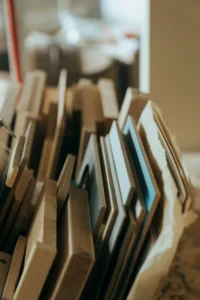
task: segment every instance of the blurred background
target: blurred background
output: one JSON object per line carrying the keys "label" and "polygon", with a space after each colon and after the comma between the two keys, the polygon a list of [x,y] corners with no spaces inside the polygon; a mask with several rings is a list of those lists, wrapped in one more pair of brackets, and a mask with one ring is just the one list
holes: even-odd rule
{"label": "blurred background", "polygon": [[[200,1],[194,0],[74,0],[33,0],[15,0],[18,8],[18,22],[23,33],[23,45],[25,50],[22,56],[23,73],[29,70],[40,69],[47,71],[48,77],[48,85],[57,85],[60,68],[68,68],[68,84],[75,82],[82,76],[92,78],[95,83],[100,77],[108,77],[114,80],[120,107],[123,100],[125,92],[128,86],[139,88],[143,92],[149,93],[152,100],[160,105],[170,126],[174,130],[181,148],[186,151],[200,151],[199,129],[200,125],[200,91],[199,87],[200,73],[200,60],[199,56],[200,46],[199,30],[200,26]],[[0,71],[9,71],[8,53],[9,42],[6,38],[6,16],[2,0],[0,6]]]}

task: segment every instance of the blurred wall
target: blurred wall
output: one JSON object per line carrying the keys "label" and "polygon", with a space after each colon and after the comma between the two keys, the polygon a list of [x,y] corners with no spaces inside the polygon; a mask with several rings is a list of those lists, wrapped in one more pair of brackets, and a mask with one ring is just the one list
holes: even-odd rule
{"label": "blurred wall", "polygon": [[142,47],[141,56],[147,56],[149,49],[150,53],[149,61],[147,58],[147,65],[140,68],[141,74],[141,87],[148,87],[151,95],[151,99],[160,105],[169,124],[175,133],[182,149],[187,150],[200,150],[200,78],[200,37],[199,33],[200,23],[200,1],[196,0],[150,0],[150,32],[149,29],[149,24],[147,24],[142,37],[144,39],[143,43],[146,47]]}

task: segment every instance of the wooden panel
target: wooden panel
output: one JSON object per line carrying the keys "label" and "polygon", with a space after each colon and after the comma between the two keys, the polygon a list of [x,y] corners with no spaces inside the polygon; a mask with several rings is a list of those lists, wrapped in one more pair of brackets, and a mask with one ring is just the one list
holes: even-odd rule
{"label": "wooden panel", "polygon": [[51,272],[49,280],[46,285],[47,293],[49,299],[79,299],[83,288],[88,277],[95,260],[94,250],[90,220],[89,210],[87,192],[85,191],[71,186],[69,194],[69,199],[62,214],[59,227],[58,253]]}
{"label": "wooden panel", "polygon": [[105,196],[107,204],[107,218],[105,221],[104,227],[102,230],[102,234],[100,240],[95,242],[96,254],[98,251],[98,247],[100,252],[100,245],[109,239],[111,233],[118,213],[118,208],[115,191],[114,184],[112,176],[111,169],[109,161],[107,148],[106,145],[105,138],[101,137],[100,140],[101,151],[102,161],[101,167],[102,167],[103,180],[104,184]]}
{"label": "wooden panel", "polygon": [[26,159],[24,158],[21,163],[16,177],[14,182],[10,190],[9,191],[8,195],[1,210],[0,211],[0,227],[1,227],[8,211],[12,202],[15,191],[18,185],[18,184],[23,172],[26,165]]}
{"label": "wooden panel", "polygon": [[131,254],[126,270],[122,279],[123,283],[117,292],[121,299],[123,298],[127,287],[132,275],[134,274],[135,268],[136,263],[140,254],[142,250],[143,245],[151,224],[154,215],[160,199],[160,192],[151,167],[144,148],[140,137],[135,125],[132,117],[128,117],[124,128],[123,133],[126,136],[126,140],[130,150],[132,158],[132,162],[135,167],[142,189],[143,195],[147,210],[147,213],[139,239]]}
{"label": "wooden panel", "polygon": [[108,79],[100,79],[98,82],[98,88],[100,93],[102,109],[106,124],[106,132],[108,132],[112,123],[112,121],[118,119],[119,111],[116,93],[114,85],[112,80]]}
{"label": "wooden panel", "polygon": [[36,181],[34,177],[32,177],[28,185],[21,205],[17,216],[13,226],[6,241],[5,246],[4,248],[6,252],[10,253],[12,250],[20,234],[27,234],[28,230],[33,214],[34,206],[31,201],[32,199],[35,187]]}
{"label": "wooden panel", "polygon": [[133,196],[135,189],[135,184],[131,169],[129,163],[122,135],[116,122],[114,121],[111,128],[109,135],[110,142],[114,160],[115,166],[117,172],[117,176],[119,181],[119,185],[122,198],[122,201],[124,205],[129,206],[133,197]]}
{"label": "wooden panel", "polygon": [[34,137],[36,129],[37,120],[35,119],[34,119],[30,121],[28,125],[24,137],[25,135],[25,141],[24,145],[23,154],[22,156],[27,158],[27,164],[29,167],[29,163],[31,158],[31,154],[32,148],[34,141]]}
{"label": "wooden panel", "polygon": [[8,236],[9,232],[12,228],[13,224],[15,220],[21,204],[29,183],[31,179],[33,172],[34,171],[26,169],[24,170],[23,170],[22,174],[13,195],[12,205],[7,215],[3,225],[2,228],[0,235],[0,247],[2,248],[4,244],[6,239]]}
{"label": "wooden panel", "polygon": [[122,203],[121,195],[119,187],[119,182],[117,176],[114,162],[110,143],[108,135],[105,139],[106,145],[111,172],[116,196],[118,212],[116,220],[111,232],[109,239],[102,243],[98,256],[89,281],[84,291],[84,295],[85,299],[96,299],[99,294],[108,270],[114,250],[123,227],[126,217],[126,212],[123,204]]}
{"label": "wooden panel", "polygon": [[14,299],[28,299],[33,300],[38,299],[46,279],[51,267],[57,251],[56,244],[57,246],[56,222],[57,224],[57,186],[55,181],[51,180],[46,180],[36,207],[35,214],[28,234],[27,241],[27,247],[25,257],[25,266],[14,296]]}
{"label": "wooden panel", "polygon": [[90,210],[91,222],[93,234],[96,240],[99,231],[104,219],[106,211],[106,203],[104,189],[101,169],[97,139],[96,135],[92,134],[89,141],[78,177],[77,184],[80,185],[84,175],[86,168],[88,167],[89,178],[88,183],[89,204]]}
{"label": "wooden panel", "polygon": [[14,147],[12,151],[8,168],[6,182],[6,186],[11,187],[12,187],[18,173],[19,168],[22,157],[23,151],[24,150],[25,138],[24,136],[20,136],[19,139],[17,139]]}
{"label": "wooden panel", "polygon": [[58,214],[59,216],[61,212],[65,203],[69,190],[70,185],[73,172],[75,163],[75,156],[69,154],[66,159],[65,163],[63,167],[58,180],[57,185],[58,210]]}
{"label": "wooden panel", "polygon": [[12,259],[10,266],[9,271],[6,282],[2,297],[2,300],[12,300],[14,295],[14,294],[17,284],[20,274],[20,269],[21,271],[24,256],[25,252],[26,244],[26,238],[22,236],[20,236],[18,240],[13,254]]}
{"label": "wooden panel", "polygon": [[65,100],[66,92],[67,72],[66,70],[61,70],[58,87],[58,107],[56,125],[55,133],[50,154],[49,161],[47,167],[47,178],[55,178],[56,176],[56,170],[63,141],[66,124]]}
{"label": "wooden panel", "polygon": [[9,270],[10,265],[12,257],[12,256],[4,252],[0,252],[0,296],[1,298],[4,288],[4,287],[7,277]]}
{"label": "wooden panel", "polygon": [[54,137],[55,135],[56,128],[57,110],[57,104],[55,103],[50,103],[49,108],[48,118],[47,129],[46,137],[45,138],[41,156],[40,160],[38,173],[37,176],[38,181],[44,181],[48,176],[48,168],[51,168],[48,166],[50,162],[49,157],[49,156],[52,150]]}
{"label": "wooden panel", "polygon": [[120,130],[123,130],[127,117],[130,115],[134,118],[136,123],[138,122],[140,115],[146,104],[148,99],[148,95],[147,94],[143,94],[136,89],[130,88],[128,88],[119,114],[118,122]]}

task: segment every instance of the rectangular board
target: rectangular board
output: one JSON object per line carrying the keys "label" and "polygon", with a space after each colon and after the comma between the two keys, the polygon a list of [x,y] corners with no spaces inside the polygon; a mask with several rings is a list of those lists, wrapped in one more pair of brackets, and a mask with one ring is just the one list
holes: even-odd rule
{"label": "rectangular board", "polygon": [[136,89],[132,88],[129,87],[126,92],[125,97],[120,110],[118,121],[119,126],[120,130],[123,130],[125,124],[128,116],[131,115],[134,119],[136,123],[136,125],[138,121],[142,111],[144,108],[146,104],[148,99],[148,95],[147,94],[143,94]]}
{"label": "rectangular board", "polygon": [[89,203],[91,222],[94,239],[96,240],[101,226],[104,220],[105,215],[107,206],[106,205],[105,195],[102,176],[99,154],[97,139],[96,135],[92,134],[89,141],[83,160],[77,181],[77,185],[81,185],[82,179],[83,179],[86,168],[88,168],[88,183],[87,183]]}
{"label": "rectangular board", "polygon": [[27,238],[27,245],[25,257],[25,262],[23,271],[13,299],[18,300],[24,299],[28,299],[33,300],[38,299],[50,270],[57,252],[57,183],[53,180],[46,180],[40,195],[30,229]]}
{"label": "rectangular board", "polygon": [[14,296],[14,294],[20,275],[20,270],[21,270],[25,252],[26,244],[26,238],[22,236],[19,236],[19,237],[14,250],[10,266],[9,271],[4,289],[2,297],[2,300],[12,300]]}
{"label": "rectangular board", "polygon": [[73,173],[75,162],[76,157],[70,154],[66,157],[65,163],[58,179],[57,186],[57,193],[58,211],[58,217],[62,211],[64,205],[68,195],[71,181]]}
{"label": "rectangular board", "polygon": [[122,134],[120,131],[116,121],[114,121],[111,128],[109,135],[110,143],[112,151],[115,166],[119,183],[120,190],[122,198],[122,201],[125,206],[129,206],[132,200],[134,194],[135,188],[135,184],[131,168],[130,167],[125,147]]}
{"label": "rectangular board", "polygon": [[138,131],[134,122],[133,118],[129,116],[124,127],[123,133],[126,138],[126,141],[131,153],[132,162],[135,167],[142,190],[145,204],[147,209],[147,214],[142,228],[141,233],[130,257],[126,270],[122,279],[123,284],[121,284],[119,288],[116,292],[120,298],[118,299],[123,299],[125,293],[132,276],[134,275],[135,267],[143,246],[145,239],[150,228],[151,223],[160,199],[160,192],[149,162],[143,145]]}
{"label": "rectangular board", "polygon": [[118,239],[120,236],[126,217],[126,211],[124,206],[122,203],[121,195],[119,187],[119,184],[116,171],[113,157],[110,142],[108,134],[105,139],[109,162],[110,167],[116,196],[118,212],[117,216],[110,235],[109,239],[103,243],[102,242],[101,248],[98,255],[97,260],[92,271],[91,276],[87,285],[84,291],[84,295],[85,299],[98,299],[104,281],[109,268],[109,267]]}
{"label": "rectangular board", "polygon": [[104,187],[105,192],[105,196],[107,204],[107,217],[104,224],[102,226],[101,231],[102,231],[100,239],[95,244],[96,254],[100,251],[101,245],[101,243],[103,243],[107,240],[108,240],[112,231],[118,212],[118,208],[115,191],[111,170],[109,162],[108,153],[106,145],[105,138],[104,137],[100,137],[100,154],[102,171]]}
{"label": "rectangular board", "polygon": [[53,300],[58,299],[67,299],[76,300],[80,299],[81,293],[95,260],[95,255],[90,220],[88,200],[87,192],[78,188],[70,186],[69,199],[63,211],[59,224],[59,231],[60,233],[58,241],[58,254],[55,261],[48,281],[45,287],[47,293],[45,296],[45,288],[43,297],[48,298]]}

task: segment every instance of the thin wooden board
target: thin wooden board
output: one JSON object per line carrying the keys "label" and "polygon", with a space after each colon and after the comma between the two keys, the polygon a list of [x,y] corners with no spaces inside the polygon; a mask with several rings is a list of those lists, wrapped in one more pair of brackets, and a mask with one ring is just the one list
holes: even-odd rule
{"label": "thin wooden board", "polygon": [[128,255],[129,255],[130,250],[129,250],[132,246],[136,238],[136,221],[133,212],[129,209],[127,213],[127,217],[121,234],[121,238],[115,250],[115,254],[113,255],[111,264],[109,270],[109,272],[104,283],[107,288],[102,291],[104,295],[102,299],[108,300],[112,299],[113,290],[114,290],[116,282],[117,282],[120,271],[123,266],[124,260],[126,260]]}
{"label": "thin wooden board", "polygon": [[82,83],[77,86],[79,90],[78,95],[81,108],[81,133],[79,149],[77,160],[76,172],[75,177],[77,179],[80,169],[83,158],[89,138],[91,133],[98,133],[103,134],[104,129],[103,131],[104,119],[101,104],[100,95],[97,86],[94,85],[89,81],[82,79]]}
{"label": "thin wooden board", "polygon": [[56,129],[57,109],[57,104],[52,102],[49,106],[48,122],[47,127],[47,131],[43,147],[37,176],[37,180],[40,181],[44,181],[48,176],[48,167],[50,160],[49,161],[49,156],[52,151],[53,143],[54,138]]}
{"label": "thin wooden board", "polygon": [[59,232],[60,232],[58,244],[58,256],[57,256],[52,269],[49,280],[45,286],[50,289],[48,292],[49,298],[53,300],[58,299],[80,299],[81,293],[95,260],[95,255],[90,220],[87,192],[83,190],[70,186],[69,199],[61,217]]}
{"label": "thin wooden board", "polygon": [[136,89],[130,88],[128,88],[119,114],[118,122],[120,130],[123,130],[127,117],[130,115],[134,117],[136,123],[138,122],[140,115],[146,104],[148,99],[148,95],[147,94],[143,94]]}
{"label": "thin wooden board", "polygon": [[0,229],[5,219],[7,213],[11,205],[15,191],[18,185],[19,181],[26,166],[26,158],[23,158],[23,159],[19,167],[17,175],[12,186],[9,191],[7,199],[6,199],[2,208],[0,211]]}
{"label": "thin wooden board", "polygon": [[[17,111],[16,116],[15,124],[14,129],[15,134],[18,138],[19,137],[23,135],[24,135],[28,125],[31,120],[39,120],[39,116],[38,119],[35,114],[35,113],[27,111]],[[15,145],[15,139],[13,139],[12,142],[12,149]]]}
{"label": "thin wooden board", "polygon": [[66,70],[65,70],[61,70],[60,75],[58,87],[58,108],[57,115],[56,128],[51,150],[49,160],[49,162],[47,166],[47,178],[56,178],[56,174],[57,166],[61,149],[65,131],[66,123],[65,101],[66,93],[67,72]]}
{"label": "thin wooden board", "polygon": [[57,194],[58,210],[58,214],[59,216],[61,212],[65,203],[69,190],[70,185],[73,172],[75,163],[75,156],[69,154],[66,159],[58,180],[57,185]]}
{"label": "thin wooden board", "polygon": [[23,110],[24,111],[28,111],[29,104],[32,100],[33,93],[35,88],[35,77],[33,72],[27,72],[25,76],[24,82],[21,94],[19,103],[17,107],[17,111]]}
{"label": "thin wooden board", "polygon": [[32,148],[34,141],[34,137],[36,129],[37,121],[38,120],[34,119],[30,121],[28,125],[24,137],[25,135],[25,141],[23,150],[23,154],[22,157],[26,157],[27,159],[27,164],[29,167],[29,163],[30,161]]}
{"label": "thin wooden board", "polygon": [[116,292],[121,300],[123,299],[126,289],[131,278],[132,274],[134,274],[134,269],[143,246],[145,239],[150,228],[151,223],[160,199],[160,192],[156,181],[153,173],[138,131],[135,124],[133,118],[129,116],[124,127],[123,133],[126,137],[126,140],[132,155],[132,162],[135,167],[142,189],[147,210],[147,213],[140,236],[128,262],[126,270],[122,279],[123,285],[120,285],[119,289]]}
{"label": "thin wooden board", "polygon": [[57,219],[57,183],[53,180],[46,180],[38,202],[27,239],[27,245],[25,257],[25,265],[18,285],[13,299],[18,300],[24,299],[28,299],[33,300],[38,299],[53,262],[56,255],[57,249],[57,231],[56,227]]}
{"label": "thin wooden board", "polygon": [[[183,161],[181,161],[181,155],[180,150],[176,144],[175,140],[172,135],[167,125],[162,116],[161,112],[157,106],[154,103],[152,107],[154,114],[154,118],[164,138],[169,151],[171,153],[172,159],[170,160],[174,160],[174,169],[176,169],[176,171],[177,177],[181,177],[184,186],[180,187],[182,191],[182,197],[181,201],[183,205],[183,210],[187,211],[190,207],[191,205],[192,199],[194,196],[194,191],[187,175],[185,171],[185,167],[183,165]],[[180,182],[179,185],[181,185]],[[185,188],[185,193],[184,191]]]}
{"label": "thin wooden board", "polygon": [[12,256],[4,252],[0,252],[0,297],[1,297],[3,292],[7,277],[9,270],[10,265],[12,257]]}
{"label": "thin wooden board", "polygon": [[[114,184],[112,176],[111,171],[106,144],[105,139],[104,137],[100,137],[100,149],[102,161],[101,167],[102,167],[103,180],[104,184],[105,196],[107,203],[107,218],[105,222],[104,227],[102,230],[101,238],[100,242],[96,241],[95,246],[96,250],[96,254],[98,251],[98,247],[100,251],[100,245],[109,239],[111,233],[118,213],[118,208],[115,191]],[[98,246],[96,246],[97,243]]]}
{"label": "thin wooden board", "polygon": [[19,95],[20,89],[21,88],[19,84],[12,82],[7,82],[1,81],[0,89],[2,93],[1,86],[1,85],[6,83],[7,87],[7,91],[5,97],[5,99],[1,108],[1,116],[4,121],[6,125],[11,126],[16,107],[17,100]]}
{"label": "thin wooden board", "polygon": [[98,146],[97,139],[96,135],[92,134],[89,141],[78,177],[77,184],[80,185],[85,171],[86,167],[88,167],[89,177],[88,183],[89,203],[90,212],[92,229],[95,240],[96,239],[99,231],[104,219],[106,211],[107,206],[106,204],[105,195],[102,176],[100,161]]}
{"label": "thin wooden board", "polygon": [[28,104],[28,108],[27,110],[35,114],[36,117],[39,117],[41,110],[44,91],[46,80],[46,74],[44,71],[38,70],[34,70],[33,73],[34,79],[35,81],[33,93],[31,99]]}
{"label": "thin wooden board", "polygon": [[110,142],[114,160],[115,166],[117,172],[117,176],[119,181],[120,192],[121,190],[122,201],[125,206],[130,206],[135,190],[135,184],[131,168],[130,167],[122,135],[120,131],[116,121],[114,121],[111,128],[109,135]]}
{"label": "thin wooden board", "polygon": [[75,177],[77,181],[79,174],[81,166],[85,152],[86,148],[87,148],[88,142],[90,138],[91,134],[95,134],[96,130],[91,130],[86,128],[82,128],[81,130],[81,134],[79,148],[78,154],[76,168],[76,170]]}
{"label": "thin wooden board", "polygon": [[33,194],[35,189],[36,181],[34,177],[32,177],[28,185],[21,205],[18,213],[16,219],[7,239],[6,240],[4,250],[10,254],[20,234],[27,234],[30,223],[33,215],[34,207],[31,200],[32,200]]}
{"label": "thin wooden board", "polygon": [[4,289],[2,297],[2,300],[12,300],[14,296],[14,294],[17,284],[20,274],[20,272],[22,265],[25,252],[26,244],[26,238],[22,236],[19,236],[17,243],[15,247],[10,266],[9,271]]}
{"label": "thin wooden board", "polygon": [[6,181],[5,185],[11,188],[15,180],[18,173],[19,168],[21,160],[22,160],[22,156],[24,148],[25,141],[25,137],[24,136],[20,136],[19,139],[16,140],[15,146],[12,151],[8,168]]}
{"label": "thin wooden board", "polygon": [[118,119],[119,111],[116,93],[114,85],[112,80],[108,79],[103,79],[103,78],[98,81],[98,88],[100,93],[102,109],[106,124],[106,132],[108,132],[112,123],[113,120],[117,120]]}
{"label": "thin wooden board", "polygon": [[24,169],[22,173],[20,179],[14,192],[12,203],[12,205],[8,213],[3,225],[1,229],[0,236],[0,249],[1,247],[1,250],[4,245],[6,239],[12,227],[15,220],[21,204],[29,183],[33,174],[33,171],[28,169]]}
{"label": "thin wooden board", "polygon": [[126,213],[123,203],[122,205],[121,193],[119,187],[119,182],[117,176],[113,157],[110,142],[108,134],[105,139],[110,167],[115,191],[118,209],[118,214],[113,227],[109,238],[107,242],[102,243],[102,245],[90,278],[89,282],[84,291],[84,295],[85,299],[97,299],[98,297],[109,267],[114,250],[117,244],[118,239],[122,230],[126,217]]}

